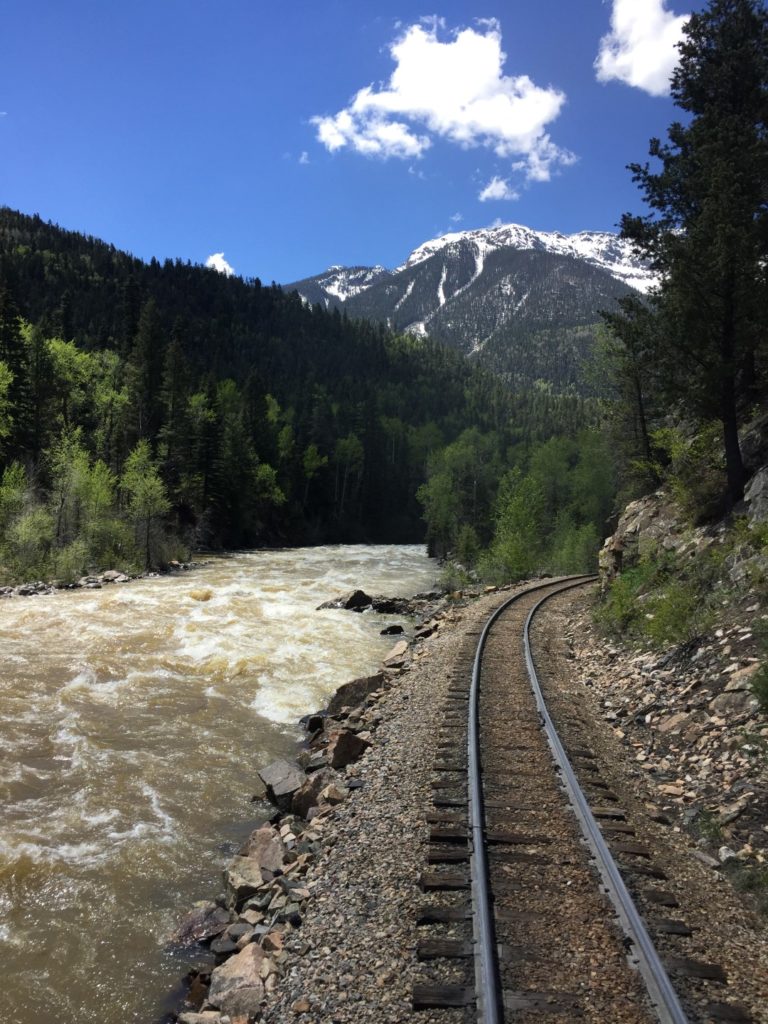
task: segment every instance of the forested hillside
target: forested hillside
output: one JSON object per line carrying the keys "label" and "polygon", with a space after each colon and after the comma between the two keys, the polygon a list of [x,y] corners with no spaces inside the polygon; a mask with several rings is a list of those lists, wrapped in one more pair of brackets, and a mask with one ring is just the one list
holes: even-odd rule
{"label": "forested hillside", "polygon": [[[15,577],[46,573],[67,579],[96,564],[158,565],[190,548],[329,541],[422,540],[425,528],[417,492],[446,445],[466,452],[464,474],[479,480],[492,465],[498,477],[483,484],[482,507],[475,501],[472,544],[488,544],[492,533],[490,511],[504,467],[553,434],[578,432],[594,414],[579,398],[562,399],[541,390],[515,395],[453,353],[427,340],[396,336],[383,328],[304,305],[297,295],[181,262],[144,263],[104,243],[4,208],[0,215],[0,439],[3,472],[0,499],[5,574]],[[436,551],[453,546],[472,509],[461,507],[443,529],[429,525]]]}

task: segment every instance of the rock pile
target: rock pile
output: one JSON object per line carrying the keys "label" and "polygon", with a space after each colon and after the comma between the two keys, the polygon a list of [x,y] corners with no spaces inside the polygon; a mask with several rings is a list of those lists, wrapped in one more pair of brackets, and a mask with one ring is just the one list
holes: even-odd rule
{"label": "rock pile", "polygon": [[171,937],[174,944],[207,944],[218,962],[211,972],[196,972],[187,1001],[191,1008],[178,1016],[181,1024],[248,1024],[259,1017],[263,1000],[273,992],[284,973],[288,957],[285,945],[288,937],[300,927],[317,883],[311,873],[321,844],[328,836],[335,808],[364,785],[353,767],[374,743],[373,734],[382,719],[377,703],[390,689],[405,660],[408,645],[402,640],[396,650],[397,668],[343,684],[330,702],[328,710],[303,719],[308,739],[294,761],[278,760],[258,772],[268,798],[278,810],[272,819],[254,831],[224,871],[225,894],[216,902],[198,904]]}
{"label": "rock pile", "polygon": [[[196,905],[171,939],[179,945],[198,943],[208,946],[216,961],[213,970],[194,972],[185,1008],[178,1016],[178,1024],[252,1024],[277,997],[279,982],[288,977],[297,959],[311,953],[313,947],[302,939],[301,924],[311,912],[316,891],[328,889],[329,881],[317,863],[336,843],[339,826],[338,812],[368,785],[368,753],[376,748],[376,732],[386,717],[381,705],[426,653],[425,640],[439,635],[441,628],[456,621],[455,602],[445,601],[417,626],[413,643],[398,641],[383,661],[380,672],[345,684],[338,689],[327,709],[302,719],[307,738],[294,760],[278,760],[257,773],[277,813],[252,834],[224,871],[225,892],[217,901]],[[286,992],[291,1015],[299,1016],[311,1010],[308,998]],[[325,909],[328,892],[319,897]],[[399,703],[410,703],[404,693]],[[388,821],[380,822],[386,832]]]}
{"label": "rock pile", "polygon": [[[605,644],[592,628],[588,609],[571,621],[567,635],[584,687],[592,691],[600,710],[638,768],[655,788],[661,808],[698,834],[701,849],[711,848],[712,867],[731,858],[758,864],[768,864],[768,722],[752,692],[750,681],[759,664],[752,628],[738,623],[725,624],[708,636],[668,651],[630,651]],[[760,612],[756,603],[745,609],[747,622]]]}
{"label": "rock pile", "polygon": [[[129,575],[116,570],[107,570],[100,573],[85,575],[76,581],[66,582],[60,580],[27,582],[16,586],[0,586],[0,598],[40,596],[53,593],[60,590],[99,589],[106,585],[127,583],[136,578],[158,576],[160,573],[147,573],[135,575]],[[178,572],[196,567],[201,563],[181,563],[177,561],[171,561],[166,569],[170,572]]]}

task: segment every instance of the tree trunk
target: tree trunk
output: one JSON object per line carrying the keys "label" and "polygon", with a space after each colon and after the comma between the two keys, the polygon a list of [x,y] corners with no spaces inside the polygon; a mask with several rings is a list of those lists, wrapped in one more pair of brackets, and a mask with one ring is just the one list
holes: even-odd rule
{"label": "tree trunk", "polygon": [[744,470],[738,435],[738,414],[737,410],[735,353],[736,349],[736,328],[733,301],[734,290],[731,281],[731,286],[727,296],[724,319],[722,326],[720,346],[721,363],[720,400],[720,417],[723,427],[723,434],[727,481],[727,507],[729,512],[744,496]]}
{"label": "tree trunk", "polygon": [[734,400],[731,404],[731,408],[727,408],[725,400],[721,415],[726,465],[728,496],[728,511],[744,497],[744,469],[738,434],[738,425]]}

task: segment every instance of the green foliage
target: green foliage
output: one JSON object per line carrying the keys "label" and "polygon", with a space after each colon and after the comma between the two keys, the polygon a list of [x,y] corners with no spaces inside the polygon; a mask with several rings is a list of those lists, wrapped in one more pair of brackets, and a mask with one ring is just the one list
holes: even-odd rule
{"label": "green foliage", "polygon": [[595,609],[594,617],[600,627],[615,638],[633,641],[646,640],[659,647],[664,647],[687,642],[706,633],[715,622],[717,599],[715,581],[719,579],[726,552],[722,549],[699,553],[696,559],[683,565],[677,565],[671,557],[662,552],[648,552],[636,567],[622,572],[613,582]]}
{"label": "green foliage", "polygon": [[[594,429],[599,406],[574,395],[559,395],[546,383],[514,395],[488,374],[430,340],[395,336],[381,327],[306,308],[297,296],[176,262],[145,264],[97,241],[0,208],[0,255],[17,296],[0,280],[0,359],[9,372],[0,379],[0,470],[26,464],[33,486],[13,472],[0,492],[0,549],[4,566],[25,562],[10,551],[7,530],[21,530],[27,550],[31,525],[40,527],[39,552],[25,563],[47,561],[48,571],[67,578],[93,567],[161,566],[176,545],[228,546],[353,540],[416,541],[426,532],[432,553],[453,555],[469,568],[484,558],[493,578],[504,579],[554,565],[586,568],[612,508],[613,460]],[[500,479],[517,471],[514,488]],[[30,321],[18,317],[17,297]]]}
{"label": "green foliage", "polygon": [[83,574],[88,564],[88,547],[84,539],[77,539],[68,545],[57,549],[53,553],[50,570],[54,579],[68,584],[77,581]]}
{"label": "green foliage", "polygon": [[20,463],[14,462],[5,468],[0,479],[0,535],[4,534],[16,516],[20,515],[24,507],[28,489],[28,483],[26,471]]}
{"label": "green foliage", "polygon": [[49,566],[49,557],[54,544],[55,526],[53,518],[47,510],[41,507],[33,507],[14,518],[6,529],[4,541],[4,557],[14,577],[27,580],[46,576]]}
{"label": "green foliage", "polygon": [[723,501],[726,490],[725,464],[722,449],[718,443],[720,434],[720,424],[715,421],[698,426],[695,434],[685,433],[679,428],[668,426],[657,430],[652,434],[656,450],[665,454],[668,465],[665,471],[659,467],[659,475],[663,476],[684,516],[694,525],[711,520],[724,511]]}
{"label": "green foliage", "polygon": [[710,629],[714,621],[714,610],[692,582],[668,580],[660,592],[653,595],[646,605],[646,619],[645,632],[652,642],[660,647],[686,642],[704,634]]}
{"label": "green foliage", "polygon": [[4,362],[0,361],[0,453],[2,450],[3,442],[8,438],[11,433],[13,420],[11,402],[9,396],[10,389],[13,381],[13,374],[9,367]]}
{"label": "green foliage", "polygon": [[171,505],[157,465],[153,459],[148,441],[142,439],[136,445],[126,460],[121,485],[121,489],[127,497],[127,514],[135,525],[138,545],[143,548],[145,566],[148,570],[159,561],[158,556],[162,543],[158,535],[158,521],[169,513]]}
{"label": "green foliage", "polygon": [[609,589],[595,609],[594,614],[595,621],[607,633],[619,639],[632,639],[642,634],[645,621],[645,610],[641,599],[647,591],[651,583],[656,579],[657,571],[656,565],[651,560],[644,560],[636,567],[624,571],[611,584]]}
{"label": "green foliage", "polygon": [[646,216],[623,216],[622,231],[658,269],[662,278],[654,299],[656,326],[645,336],[649,343],[643,360],[655,362],[659,393],[668,403],[681,406],[683,415],[705,423],[716,419],[720,427],[719,445],[725,463],[725,498],[730,508],[743,496],[744,472],[738,429],[747,408],[766,396],[765,359],[766,258],[768,254],[768,208],[765,201],[765,184],[768,179],[768,138],[765,128],[768,81],[768,12],[762,0],[710,0],[702,11],[693,14],[684,27],[679,62],[671,81],[672,98],[687,116],[669,126],[667,142],[651,139],[650,154],[659,164],[630,165],[651,212]]}
{"label": "green foliage", "polygon": [[584,430],[573,438],[554,437],[532,448],[522,460],[526,468],[517,465],[503,476],[496,499],[494,535],[488,549],[478,561],[482,577],[497,583],[523,578],[544,570],[561,573],[591,572],[596,567],[598,551],[612,507],[615,488],[613,462],[605,438],[595,431]]}
{"label": "green foliage", "polygon": [[460,565],[453,561],[449,560],[443,564],[440,575],[438,579],[439,586],[445,591],[450,593],[462,590],[467,587],[472,586],[476,581],[470,574],[464,566]]}

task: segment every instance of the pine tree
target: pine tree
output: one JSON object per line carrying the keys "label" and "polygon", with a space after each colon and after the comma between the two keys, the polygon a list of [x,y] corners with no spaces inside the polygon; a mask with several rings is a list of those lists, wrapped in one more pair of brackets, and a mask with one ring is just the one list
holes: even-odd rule
{"label": "pine tree", "polygon": [[756,395],[758,347],[763,332],[768,248],[768,15],[761,0],[710,0],[705,10],[690,17],[680,49],[681,59],[671,81],[672,98],[688,116],[685,124],[674,122],[668,130],[668,143],[651,140],[650,155],[662,162],[661,171],[652,171],[648,164],[629,166],[652,212],[644,217],[624,215],[621,233],[633,240],[661,274],[659,306],[666,338],[656,353],[664,368],[669,395],[682,400],[685,411],[702,418],[721,421],[729,506],[743,496],[744,471],[737,430],[746,406]]}

